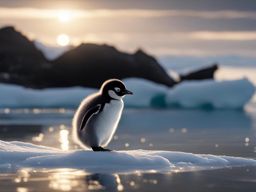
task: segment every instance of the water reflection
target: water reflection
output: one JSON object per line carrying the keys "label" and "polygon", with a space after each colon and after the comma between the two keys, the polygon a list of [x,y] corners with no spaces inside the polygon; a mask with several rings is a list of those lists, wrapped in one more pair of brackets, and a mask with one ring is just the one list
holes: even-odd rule
{"label": "water reflection", "polygon": [[65,129],[61,129],[60,131],[59,140],[60,143],[62,145],[60,146],[62,150],[67,151],[69,150],[69,130]]}
{"label": "water reflection", "polygon": [[17,192],[28,192],[29,190],[27,188],[23,187],[18,187],[17,190]]}
{"label": "water reflection", "polygon": [[65,191],[70,191],[75,188],[85,188],[85,186],[79,182],[78,178],[86,174],[82,171],[76,171],[69,169],[58,169],[49,175],[49,188],[51,189]]}
{"label": "water reflection", "polygon": [[101,174],[99,173],[90,175],[84,171],[75,170],[71,169],[56,169],[58,170],[51,171],[49,174],[49,188],[51,189],[63,191],[70,191],[79,190],[84,191],[99,190],[114,191],[112,192],[119,191],[123,191],[124,187],[121,182],[120,177],[116,174]]}
{"label": "water reflection", "polygon": [[[163,174],[157,173],[144,173],[136,172],[129,174],[120,175],[114,174],[104,174],[98,173],[94,174],[90,174],[82,170],[68,169],[37,170],[37,171],[26,169],[19,171],[16,176],[19,178],[19,183],[14,183],[8,180],[13,178],[9,175],[0,181],[1,190],[19,192],[44,191],[81,191],[85,192],[92,191],[109,191],[113,192],[124,191],[170,191],[170,189],[174,189],[177,191],[219,191],[223,192],[230,191],[234,191],[234,184],[236,187],[237,191],[255,191],[255,179],[256,167],[235,167],[231,169],[216,169],[208,171],[186,172],[180,171]],[[216,186],[211,189],[210,185]]]}
{"label": "water reflection", "polygon": [[19,169],[17,176],[14,180],[15,183],[19,183],[24,182],[24,183],[28,182],[31,175],[30,174],[30,170],[28,169],[21,169],[20,171]]}
{"label": "water reflection", "polygon": [[86,181],[88,185],[88,189],[93,190],[99,189],[103,189],[107,191],[114,191],[112,192],[119,191],[123,191],[124,189],[124,187],[121,182],[120,178],[117,174],[111,175],[113,174],[95,174],[88,176],[86,179]]}

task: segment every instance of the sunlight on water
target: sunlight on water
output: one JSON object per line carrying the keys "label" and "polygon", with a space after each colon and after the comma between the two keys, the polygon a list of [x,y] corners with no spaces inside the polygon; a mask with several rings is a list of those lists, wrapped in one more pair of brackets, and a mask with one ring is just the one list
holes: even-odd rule
{"label": "sunlight on water", "polygon": [[59,137],[59,141],[61,145],[62,146],[60,146],[62,150],[67,151],[69,150],[69,138],[68,140],[69,135],[69,131],[66,129],[61,129],[60,132]]}
{"label": "sunlight on water", "polygon": [[131,145],[129,143],[125,143],[125,147],[127,148]]}
{"label": "sunlight on water", "polygon": [[42,113],[41,112],[41,110],[36,108],[34,110],[33,108],[33,113],[36,114]]}
{"label": "sunlight on water", "polygon": [[17,190],[17,192],[28,192],[28,189],[24,187],[18,187]]}
{"label": "sunlight on water", "polygon": [[11,110],[9,108],[5,108],[4,111],[5,114],[9,114]]}
{"label": "sunlight on water", "polygon": [[44,138],[44,134],[43,133],[39,133],[39,135],[34,137],[32,137],[32,141],[37,142],[42,142],[43,138]]}
{"label": "sunlight on water", "polygon": [[183,134],[187,133],[188,132],[187,128],[182,128],[181,131]]}
{"label": "sunlight on water", "polygon": [[30,177],[30,172],[29,174],[30,170],[28,169],[22,169],[18,171],[18,175],[14,180],[15,183],[28,182]]}
{"label": "sunlight on water", "polygon": [[78,187],[85,188],[84,185],[83,187],[79,185],[82,185],[77,178],[78,176],[82,176],[86,174],[85,173],[81,171],[75,171],[68,169],[59,169],[54,172],[50,174],[49,179],[50,183],[49,184],[49,188],[56,190],[66,191],[70,191],[74,188]]}
{"label": "sunlight on water", "polygon": [[117,187],[118,192],[119,191],[123,191],[124,189],[124,187],[121,183],[120,177],[117,175],[113,175],[116,177]]}
{"label": "sunlight on water", "polygon": [[73,114],[74,111],[70,109],[60,108],[1,108],[0,110],[0,114],[36,114],[34,115],[41,114],[57,113],[64,114]]}
{"label": "sunlight on water", "polygon": [[140,137],[140,142],[143,143],[147,142],[146,141],[146,140],[143,136],[141,139]]}

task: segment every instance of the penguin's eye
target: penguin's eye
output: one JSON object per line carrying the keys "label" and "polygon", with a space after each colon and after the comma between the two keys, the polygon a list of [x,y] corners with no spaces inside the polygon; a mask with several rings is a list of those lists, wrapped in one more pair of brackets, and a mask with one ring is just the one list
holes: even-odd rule
{"label": "penguin's eye", "polygon": [[120,92],[122,90],[120,88],[116,87],[113,89],[117,92]]}

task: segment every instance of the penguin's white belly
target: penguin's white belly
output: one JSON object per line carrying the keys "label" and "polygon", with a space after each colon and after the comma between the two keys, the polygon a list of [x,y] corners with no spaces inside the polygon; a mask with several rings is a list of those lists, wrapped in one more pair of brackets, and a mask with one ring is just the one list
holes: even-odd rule
{"label": "penguin's white belly", "polygon": [[98,141],[99,146],[106,146],[111,140],[115,132],[121,117],[123,106],[124,105],[122,100],[113,100],[109,103],[106,103],[103,109],[100,113],[96,115],[94,123],[94,127],[96,136]]}

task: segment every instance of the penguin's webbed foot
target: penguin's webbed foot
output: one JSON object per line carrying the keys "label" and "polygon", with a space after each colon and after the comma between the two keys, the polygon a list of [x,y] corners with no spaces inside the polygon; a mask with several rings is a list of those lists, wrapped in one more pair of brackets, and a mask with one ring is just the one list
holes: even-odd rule
{"label": "penguin's webbed foot", "polygon": [[108,150],[108,152],[113,150],[103,148],[99,146],[97,147],[91,147],[93,151],[98,152],[98,151],[107,152]]}

